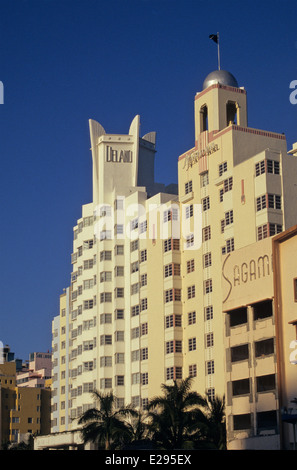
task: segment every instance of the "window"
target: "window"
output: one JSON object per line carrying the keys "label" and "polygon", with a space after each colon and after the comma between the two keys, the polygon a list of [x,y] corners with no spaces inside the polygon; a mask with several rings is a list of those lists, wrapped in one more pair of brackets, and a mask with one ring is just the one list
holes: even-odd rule
{"label": "window", "polygon": [[143,287],[147,285],[147,273],[145,273],[141,275],[140,282],[141,287]]}
{"label": "window", "polygon": [[270,208],[277,209],[281,209],[281,196],[279,195],[272,194],[268,194],[268,207]]}
{"label": "window", "polygon": [[115,312],[115,319],[117,320],[124,319],[124,309],[116,309]]}
{"label": "window", "polygon": [[177,353],[181,353],[182,351],[182,341],[178,340],[172,340],[167,342],[166,341],[165,348],[166,354]]}
{"label": "window", "polygon": [[132,252],[138,249],[138,240],[133,240],[130,244],[130,248],[131,252]]}
{"label": "window", "polygon": [[124,386],[124,376],[122,375],[118,375],[116,376],[115,377],[115,382],[116,386]]}
{"label": "window", "polygon": [[187,273],[193,272],[195,269],[195,263],[194,259],[190,259],[192,260],[188,260],[187,263]]}
{"label": "window", "polygon": [[116,236],[118,234],[124,234],[124,225],[122,224],[116,224],[115,227],[115,232]]}
{"label": "window", "polygon": [[104,282],[108,281],[107,282],[112,280],[112,272],[110,271],[105,271],[100,273],[100,282]]}
{"label": "window", "polygon": [[255,171],[256,177],[266,172],[268,173],[275,174],[280,174],[280,166],[278,161],[272,160],[263,160],[260,162],[256,163],[255,167]]}
{"label": "window", "polygon": [[196,349],[196,337],[192,338],[189,338],[188,341],[188,350],[191,351],[197,350]]}
{"label": "window", "polygon": [[141,376],[141,385],[147,385],[148,383],[148,373],[146,372],[144,373],[142,373]]}
{"label": "window", "polygon": [[168,289],[170,290],[166,290],[165,293],[165,303],[167,303],[173,301],[173,289]]}
{"label": "window", "polygon": [[187,205],[185,209],[186,220],[187,219],[191,217],[193,217],[193,204],[189,205]]}
{"label": "window", "polygon": [[131,228],[131,230],[134,230],[138,228],[138,218],[136,218],[132,220],[130,224]]}
{"label": "window", "polygon": [[101,335],[100,338],[100,345],[111,345],[112,343],[112,335]]}
{"label": "window", "polygon": [[267,207],[266,200],[266,195],[261,195],[263,196],[257,197],[256,202],[256,208],[257,212],[261,210],[266,208]]}
{"label": "window", "polygon": [[265,224],[264,225],[257,227],[257,241],[259,241],[268,237],[268,226],[269,225]]}
{"label": "window", "polygon": [[189,376],[192,377],[196,377],[197,375],[197,365],[195,364],[191,364],[193,365],[189,365]]}
{"label": "window", "polygon": [[233,223],[233,210],[231,210],[225,213],[225,226],[229,225]]}
{"label": "window", "polygon": [[124,245],[116,245],[115,248],[115,254],[118,255],[123,255],[124,253]]}
{"label": "window", "polygon": [[214,361],[212,360],[206,362],[206,371],[207,375],[215,374],[214,373]]}
{"label": "window", "polygon": [[194,246],[194,234],[191,234],[187,236],[186,239],[186,247],[189,248],[193,246]]}
{"label": "window", "polygon": [[247,378],[245,379],[237,380],[232,382],[232,395],[235,396],[245,395],[250,393],[250,382],[249,378]]}
{"label": "window", "polygon": [[190,299],[194,298],[195,296],[195,285],[191,285],[193,286],[189,286],[187,290],[187,298]]}
{"label": "window", "polygon": [[108,389],[112,388],[112,378],[103,378],[101,379],[100,380],[100,388],[104,389]]}
{"label": "window", "polygon": [[207,348],[212,347],[214,344],[214,337],[213,332],[206,334],[205,343]]}
{"label": "window", "polygon": [[132,329],[131,332],[131,338],[134,339],[141,337],[140,336],[140,328],[138,327],[136,327]]}
{"label": "window", "polygon": [[89,280],[85,280],[83,283],[83,289],[91,289],[94,285],[94,279],[87,279]]}
{"label": "window", "polygon": [[124,331],[115,331],[115,341],[118,342],[123,342],[124,340]]}
{"label": "window", "polygon": [[170,314],[165,317],[165,328],[178,327],[182,326],[182,320],[181,315],[177,314]]}
{"label": "window", "polygon": [[131,352],[131,360],[132,362],[139,361],[140,359],[140,350],[138,349],[139,350],[135,350]]}
{"label": "window", "polygon": [[256,163],[255,167],[255,171],[256,177],[261,175],[261,174],[265,173],[265,160],[261,160],[263,161]]}
{"label": "window", "polygon": [[233,427],[234,431],[237,431],[251,428],[251,414],[241,414],[239,415],[233,415]]}
{"label": "window", "polygon": [[254,319],[255,321],[267,318],[272,316],[273,314],[273,307],[271,299],[266,301],[262,301],[253,305]]}
{"label": "window", "polygon": [[172,248],[172,240],[170,239],[166,240],[164,242],[164,252],[167,252],[171,250]]}
{"label": "window", "polygon": [[201,174],[200,179],[200,183],[201,187],[204,187],[208,185],[209,183],[209,176],[208,172],[204,172],[206,173]]}
{"label": "window", "polygon": [[247,309],[246,307],[242,307],[242,308],[235,309],[229,312],[228,313],[229,317],[230,327],[235,327],[239,325],[246,324],[247,322]]}
{"label": "window", "polygon": [[220,164],[219,167],[219,176],[222,176],[223,173],[227,171],[227,162],[224,162]]}
{"label": "window", "polygon": [[280,224],[274,224],[270,223],[269,226],[269,235],[272,236],[274,235],[282,232],[282,225]]}
{"label": "window", "polygon": [[179,239],[173,239],[169,238],[171,239],[164,240],[164,252],[167,252],[173,250],[179,250]]}
{"label": "window", "polygon": [[280,174],[280,169],[279,162],[274,160],[267,160],[267,172],[269,173],[276,174]]}
{"label": "window", "polygon": [[174,367],[168,367],[170,368],[166,368],[166,380],[173,380],[174,378]]}
{"label": "window", "polygon": [[147,360],[148,358],[148,348],[142,348],[141,351],[140,359],[143,360]]}
{"label": "window", "polygon": [[203,228],[202,233],[202,238],[203,242],[207,241],[211,239],[211,227],[209,226],[207,226]]}
{"label": "window", "polygon": [[88,240],[87,240],[83,242],[83,248],[84,250],[93,248],[94,242],[94,240],[92,239]]}
{"label": "window", "polygon": [[189,312],[188,315],[188,325],[192,325],[196,323],[196,311],[191,311],[193,312]]}
{"label": "window", "polygon": [[244,345],[240,345],[232,347],[231,348],[230,352],[231,354],[231,363],[233,363],[246,360],[249,358],[249,345],[247,344],[242,344]]}
{"label": "window", "polygon": [[132,306],[131,309],[131,316],[133,317],[139,315],[140,311],[140,305],[134,305],[136,306]]}
{"label": "window", "polygon": [[116,266],[115,269],[115,275],[116,277],[120,277],[124,276],[124,266]]}
{"label": "window", "polygon": [[93,299],[89,299],[91,300],[85,300],[83,303],[83,309],[85,310],[92,309],[94,304],[94,303]]}
{"label": "window", "polygon": [[131,377],[131,380],[132,384],[139,384],[140,382],[140,373],[133,373]]}
{"label": "window", "polygon": [[147,260],[147,250],[145,249],[141,251],[140,254],[140,262],[143,262]]}
{"label": "window", "polygon": [[205,315],[205,319],[206,321],[209,320],[213,319],[213,306],[207,306],[204,311]]}
{"label": "window", "polygon": [[211,254],[210,252],[203,255],[203,264],[204,268],[210,267],[212,264],[212,259]]}
{"label": "window", "polygon": [[112,314],[110,313],[105,313],[100,315],[100,324],[111,324],[112,322]]}
{"label": "window", "polygon": [[174,300],[177,301],[181,301],[181,289],[179,289],[175,288],[174,291]]}
{"label": "window", "polygon": [[226,244],[223,248],[222,246],[222,254],[230,253],[230,252],[234,251],[234,238],[233,238],[226,240]]}
{"label": "window", "polygon": [[112,293],[110,292],[103,292],[105,293],[100,293],[100,303],[111,302],[112,300]]}
{"label": "window", "polygon": [[142,222],[141,222],[139,226],[139,233],[141,234],[147,231],[147,220],[146,220]]}
{"label": "window", "polygon": [[225,194],[227,192],[232,190],[233,186],[233,179],[234,178],[230,177],[225,180],[224,179],[223,186],[223,194]]}
{"label": "window", "polygon": [[209,209],[210,209],[210,199],[208,195],[207,197],[203,198],[202,201],[202,207],[203,211],[205,211]]}
{"label": "window", "polygon": [[142,323],[140,327],[141,336],[147,335],[148,333],[148,323],[146,322],[144,323]]}
{"label": "window", "polygon": [[190,194],[188,193],[192,192],[192,181],[188,181],[190,182],[186,182],[185,185],[185,194]]}
{"label": "window", "polygon": [[148,306],[148,302],[147,298],[143,298],[145,299],[141,299],[141,311],[147,310]]}
{"label": "window", "polygon": [[264,392],[268,391],[275,390],[276,385],[275,376],[274,374],[270,374],[268,375],[267,375],[256,377],[256,380],[257,392]]}
{"label": "window", "polygon": [[109,260],[113,259],[112,258],[112,254],[111,251],[101,251],[100,254],[100,261]]}
{"label": "window", "polygon": [[212,292],[212,279],[209,279],[204,281],[204,294],[208,294]]}
{"label": "window", "polygon": [[255,357],[263,357],[269,355],[274,354],[274,341],[273,337],[268,339],[255,342]]}
{"label": "window", "polygon": [[139,262],[137,261],[132,263],[131,264],[131,273],[133,273],[138,272],[139,268]]}
{"label": "window", "polygon": [[137,294],[139,291],[139,283],[134,283],[136,284],[131,285],[131,295]]}
{"label": "window", "polygon": [[257,416],[257,424],[258,432],[262,430],[273,429],[277,429],[277,413],[274,409],[270,411],[258,412],[256,416]]}
{"label": "window", "polygon": [[110,230],[104,230],[100,232],[100,238],[101,242],[103,240],[112,239],[112,235]]}

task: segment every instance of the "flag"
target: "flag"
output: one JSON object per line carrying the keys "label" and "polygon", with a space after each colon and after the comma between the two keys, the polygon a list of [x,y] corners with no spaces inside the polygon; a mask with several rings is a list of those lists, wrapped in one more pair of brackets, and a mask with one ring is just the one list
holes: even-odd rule
{"label": "flag", "polygon": [[209,38],[212,40],[216,43],[218,43],[218,35],[216,34],[212,34],[208,36],[210,37]]}

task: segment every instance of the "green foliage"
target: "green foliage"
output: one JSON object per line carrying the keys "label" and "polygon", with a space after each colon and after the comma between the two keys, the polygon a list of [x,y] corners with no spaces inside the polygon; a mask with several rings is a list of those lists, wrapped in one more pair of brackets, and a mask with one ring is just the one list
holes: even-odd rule
{"label": "green foliage", "polygon": [[81,431],[84,442],[95,442],[99,448],[107,450],[129,448],[155,448],[168,450],[179,449],[226,449],[225,406],[224,398],[216,397],[212,399],[202,396],[195,391],[191,391],[192,379],[188,378],[178,381],[174,381],[172,385],[161,384],[163,394],[150,400],[147,411],[137,411],[129,406],[116,409],[116,397],[111,393],[103,394],[97,391],[92,393],[99,406],[88,410],[79,418],[79,425],[82,425]]}

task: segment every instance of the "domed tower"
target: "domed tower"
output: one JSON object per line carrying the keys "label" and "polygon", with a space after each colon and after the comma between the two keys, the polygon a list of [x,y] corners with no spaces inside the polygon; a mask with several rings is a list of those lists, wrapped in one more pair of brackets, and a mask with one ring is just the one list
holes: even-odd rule
{"label": "domed tower", "polygon": [[203,83],[202,91],[197,93],[195,97],[195,139],[198,140],[200,135],[206,131],[211,132],[217,132],[232,124],[235,124],[242,127],[247,127],[247,113],[246,92],[244,88],[239,86],[237,80],[230,72],[223,70],[216,70],[207,75]]}

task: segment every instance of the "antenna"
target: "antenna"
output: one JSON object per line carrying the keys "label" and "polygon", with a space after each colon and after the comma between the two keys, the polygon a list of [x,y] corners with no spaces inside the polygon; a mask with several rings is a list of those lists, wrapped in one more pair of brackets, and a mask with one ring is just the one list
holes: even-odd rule
{"label": "antenna", "polygon": [[220,53],[219,36],[219,32],[216,33],[218,34],[213,34],[209,35],[209,38],[214,41],[217,45],[218,49],[218,70],[220,70]]}

